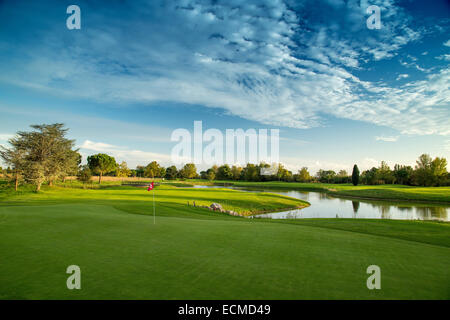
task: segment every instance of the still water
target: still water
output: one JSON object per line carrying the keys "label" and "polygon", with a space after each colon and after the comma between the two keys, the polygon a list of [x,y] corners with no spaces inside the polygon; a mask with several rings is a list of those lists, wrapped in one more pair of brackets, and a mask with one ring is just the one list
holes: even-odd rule
{"label": "still water", "polygon": [[[333,197],[325,193],[318,192],[298,191],[284,191],[256,189],[251,189],[232,187],[227,187],[234,189],[249,192],[268,192],[287,196],[307,201],[312,205],[303,209],[299,209],[281,212],[261,214],[253,216],[253,218],[289,219],[308,218],[358,218],[381,219],[430,220],[434,220],[449,221],[450,206],[429,204],[395,202],[389,201],[373,201],[345,199]],[[196,188],[225,188],[218,186],[201,186],[197,185]]]}

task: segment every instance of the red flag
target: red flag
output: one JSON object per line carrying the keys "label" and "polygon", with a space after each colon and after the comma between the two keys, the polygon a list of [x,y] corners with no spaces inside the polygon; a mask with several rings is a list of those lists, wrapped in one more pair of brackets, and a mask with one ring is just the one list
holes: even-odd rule
{"label": "red flag", "polygon": [[151,191],[154,187],[154,182],[152,182],[149,186],[147,190],[147,191]]}

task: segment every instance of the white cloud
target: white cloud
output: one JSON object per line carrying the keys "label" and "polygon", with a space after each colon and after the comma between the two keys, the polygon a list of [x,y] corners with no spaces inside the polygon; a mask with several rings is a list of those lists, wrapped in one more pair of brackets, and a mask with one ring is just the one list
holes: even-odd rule
{"label": "white cloud", "polygon": [[15,135],[11,134],[3,133],[4,134],[0,134],[0,141],[6,141],[13,137]]}
{"label": "white cloud", "polygon": [[449,61],[450,61],[450,54],[442,54],[444,55],[437,56],[436,59],[440,60]]}
{"label": "white cloud", "polygon": [[398,80],[405,79],[409,77],[409,74],[399,74],[397,78],[395,79]]}
{"label": "white cloud", "polygon": [[375,139],[377,141],[392,142],[396,142],[398,140],[398,136],[376,136]]}
{"label": "white cloud", "polygon": [[442,44],[445,46],[450,47],[450,39],[448,40]]}
{"label": "white cloud", "polygon": [[127,148],[104,143],[100,142],[94,142],[89,140],[85,140],[81,146],[79,146],[84,159],[86,159],[87,155],[98,153],[107,153],[115,158],[117,162],[126,161],[129,167],[135,167],[138,165],[146,165],[152,161],[157,161],[164,165],[171,165],[170,155],[163,154],[143,151],[139,150],[131,150]]}

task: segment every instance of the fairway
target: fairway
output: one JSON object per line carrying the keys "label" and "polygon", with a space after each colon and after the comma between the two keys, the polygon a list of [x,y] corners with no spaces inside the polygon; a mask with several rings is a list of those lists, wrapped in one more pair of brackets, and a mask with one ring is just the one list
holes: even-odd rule
{"label": "fairway", "polygon": [[[270,194],[254,194],[222,189],[215,190],[183,189],[167,186],[156,188],[156,225],[153,224],[151,192],[130,187],[114,187],[92,190],[53,187],[37,194],[24,192],[3,197],[0,209],[0,299],[449,299],[450,275],[448,267],[450,263],[449,223],[401,221],[370,221],[372,228],[357,220],[334,219],[331,223],[315,220],[274,222],[236,217],[186,205],[194,200],[204,204],[229,199],[223,206],[245,212],[306,205],[298,200]],[[81,266],[81,290],[68,290],[66,286],[66,267],[73,264]],[[381,269],[381,290],[368,290],[366,268],[370,265],[378,265]]]}

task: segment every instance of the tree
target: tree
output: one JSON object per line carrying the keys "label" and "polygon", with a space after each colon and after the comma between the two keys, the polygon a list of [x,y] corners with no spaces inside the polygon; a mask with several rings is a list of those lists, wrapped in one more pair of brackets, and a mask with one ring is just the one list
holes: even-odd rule
{"label": "tree", "polygon": [[128,177],[131,175],[131,171],[128,167],[126,162],[124,161],[122,161],[117,167],[116,172],[116,176],[119,177]]}
{"label": "tree", "polygon": [[395,179],[395,183],[400,184],[406,185],[410,185],[412,182],[413,172],[413,168],[410,166],[405,166],[397,164],[396,164],[393,171],[393,175]]}
{"label": "tree", "polygon": [[15,138],[13,138],[8,141],[12,146],[12,148],[6,148],[0,145],[0,156],[7,165],[11,166],[6,171],[7,173],[12,172],[13,174],[14,183],[16,192],[18,189],[19,181],[23,173],[24,167],[24,162],[25,150],[20,149]]}
{"label": "tree", "polygon": [[207,170],[206,173],[206,179],[208,179],[210,181],[214,180],[216,176],[215,171],[215,170],[211,168]]}
{"label": "tree", "polygon": [[260,179],[260,169],[254,164],[248,163],[242,172],[242,177],[243,175],[244,180],[249,181],[259,181]]}
{"label": "tree", "polygon": [[175,180],[177,176],[178,172],[178,171],[175,165],[168,167],[166,170],[165,177],[170,180]]}
{"label": "tree", "polygon": [[117,166],[115,159],[115,158],[110,156],[106,154],[99,153],[99,154],[92,155],[87,158],[87,161],[88,165],[92,172],[99,174],[99,184],[101,184],[101,180],[103,175],[111,172],[115,170]]}
{"label": "tree", "polygon": [[431,165],[431,169],[433,177],[433,185],[440,186],[444,185],[447,177],[447,160],[444,158],[442,158],[437,157],[432,161]]}
{"label": "tree", "polygon": [[333,182],[333,181],[336,176],[336,175],[335,171],[331,170],[325,170],[319,169],[319,170],[316,175],[318,180],[323,183],[328,183]]}
{"label": "tree", "polygon": [[85,183],[87,183],[91,181],[92,173],[88,165],[83,165],[85,166],[82,166],[77,175],[77,179],[82,182]]}
{"label": "tree", "polygon": [[143,166],[137,166],[135,172],[136,172],[136,176],[139,177],[144,177],[145,169],[145,167]]}
{"label": "tree", "polygon": [[65,182],[67,176],[72,176],[77,175],[78,172],[80,168],[80,165],[82,161],[82,157],[80,153],[77,152],[79,151],[74,150],[70,150],[67,154],[66,162],[66,166],[61,171],[61,176],[60,176],[63,182]]}
{"label": "tree", "polygon": [[233,176],[231,169],[228,164],[227,164],[220,166],[218,169],[217,178],[221,180],[231,180]]}
{"label": "tree", "polygon": [[231,169],[232,179],[235,180],[239,180],[241,177],[242,169],[243,171],[242,167],[240,167],[233,165]]}
{"label": "tree", "polygon": [[414,174],[414,179],[416,183],[416,184],[424,186],[431,186],[433,183],[432,158],[427,154],[422,154],[416,162],[416,164]]}
{"label": "tree", "polygon": [[354,186],[357,186],[359,183],[360,174],[359,169],[356,164],[355,164],[352,171],[352,182]]}
{"label": "tree", "polygon": [[380,184],[392,184],[394,180],[394,176],[390,168],[385,161],[382,161],[380,166],[377,172],[377,180],[378,180]]}
{"label": "tree", "polygon": [[312,178],[309,172],[307,167],[303,167],[298,171],[298,175],[296,177],[296,181],[301,182],[307,182],[311,181]]}
{"label": "tree", "polygon": [[43,182],[47,180],[51,185],[54,180],[61,176],[67,171],[75,165],[76,159],[73,155],[76,150],[72,150],[74,144],[74,140],[65,139],[65,136],[68,130],[60,123],[48,125],[32,125],[33,131],[29,132],[19,131],[16,136],[8,141],[12,145],[12,149],[3,149],[2,151],[8,153],[17,155],[21,152],[20,170],[26,180],[36,185],[36,191],[39,191]]}
{"label": "tree", "polygon": [[189,179],[196,178],[197,176],[197,171],[196,167],[194,163],[187,163],[189,164],[185,164],[183,168],[179,171],[181,178],[185,179]]}
{"label": "tree", "polygon": [[155,161],[150,162],[145,168],[144,176],[153,178],[156,177],[161,177],[163,172],[162,171],[163,168]]}
{"label": "tree", "polygon": [[377,173],[378,169],[375,167],[373,167],[369,170],[364,171],[361,175],[361,180],[364,184],[371,185],[376,184],[377,182]]}

